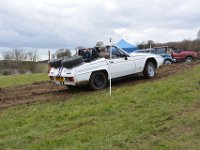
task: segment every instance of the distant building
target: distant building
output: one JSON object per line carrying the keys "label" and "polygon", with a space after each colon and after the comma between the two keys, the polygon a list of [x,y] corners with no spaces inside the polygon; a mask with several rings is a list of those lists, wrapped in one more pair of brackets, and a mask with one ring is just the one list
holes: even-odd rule
{"label": "distant building", "polygon": [[200,40],[200,29],[197,35],[197,39]]}

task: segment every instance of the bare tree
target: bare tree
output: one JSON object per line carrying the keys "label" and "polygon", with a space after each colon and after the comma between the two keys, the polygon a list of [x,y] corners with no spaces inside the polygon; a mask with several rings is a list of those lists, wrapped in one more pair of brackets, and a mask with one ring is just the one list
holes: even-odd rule
{"label": "bare tree", "polygon": [[9,51],[3,51],[3,59],[6,60],[13,60],[14,59],[14,55],[13,52]]}
{"label": "bare tree", "polygon": [[14,58],[15,60],[19,60],[23,61],[27,60],[27,54],[24,50],[20,49],[15,49],[13,50]]}
{"label": "bare tree", "polygon": [[32,51],[28,51],[28,52],[21,49],[15,49],[12,51],[4,51],[3,54],[3,59],[6,60],[10,60],[25,61],[31,61],[35,62],[37,61],[39,57],[37,51],[37,50]]}
{"label": "bare tree", "polygon": [[27,53],[27,57],[29,61],[36,62],[39,58],[37,50],[33,50],[35,51],[28,51]]}
{"label": "bare tree", "polygon": [[155,46],[155,42],[152,40],[147,40],[149,41],[144,41],[138,44],[138,48],[141,49],[146,49],[151,47],[149,46],[154,47]]}
{"label": "bare tree", "polygon": [[200,40],[184,40],[179,42],[175,42],[161,43],[155,45],[158,46],[164,46],[162,45],[172,46],[178,49],[183,50],[193,50],[200,51]]}
{"label": "bare tree", "polygon": [[60,49],[58,50],[57,50],[55,54],[57,58],[62,58],[67,56],[71,56],[71,51],[68,49]]}
{"label": "bare tree", "polygon": [[31,61],[33,61],[33,56],[34,58],[33,51],[28,51],[27,54],[27,58]]}
{"label": "bare tree", "polygon": [[51,56],[51,59],[55,59],[56,57],[55,53],[54,55],[53,53]]}

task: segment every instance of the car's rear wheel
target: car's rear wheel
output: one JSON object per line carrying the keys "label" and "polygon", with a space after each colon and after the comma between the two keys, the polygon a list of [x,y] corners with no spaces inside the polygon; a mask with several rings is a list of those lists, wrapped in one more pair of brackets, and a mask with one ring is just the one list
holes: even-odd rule
{"label": "car's rear wheel", "polygon": [[145,65],[144,71],[143,72],[145,76],[145,77],[149,78],[153,78],[155,76],[156,72],[156,68],[154,63],[150,61],[148,61]]}
{"label": "car's rear wheel", "polygon": [[192,62],[193,61],[193,57],[189,56],[185,58],[185,62]]}
{"label": "car's rear wheel", "polygon": [[66,85],[66,87],[70,90],[72,90],[76,88],[76,86],[70,85]]}
{"label": "car's rear wheel", "polygon": [[92,73],[92,74],[89,81],[90,87],[91,89],[95,90],[99,90],[105,88],[107,84],[108,80],[106,74],[103,72],[96,72]]}

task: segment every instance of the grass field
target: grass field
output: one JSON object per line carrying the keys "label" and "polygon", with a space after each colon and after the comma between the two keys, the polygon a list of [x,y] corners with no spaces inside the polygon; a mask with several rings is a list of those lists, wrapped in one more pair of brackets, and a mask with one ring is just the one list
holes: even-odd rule
{"label": "grass field", "polygon": [[30,84],[36,82],[47,80],[48,80],[48,76],[47,73],[40,73],[36,74],[28,74],[18,75],[14,75],[0,76],[0,88],[8,87],[10,86],[14,86],[26,84]]}
{"label": "grass field", "polygon": [[[134,150],[143,149],[147,150],[158,149],[179,149],[183,150],[199,149],[200,145],[200,69],[200,65],[190,70],[185,71],[177,75],[156,81],[134,85],[125,85],[118,88],[114,88],[112,97],[108,97],[108,89],[94,92],[82,92],[76,93],[74,97],[68,101],[56,101],[60,98],[51,97],[55,102],[42,103],[34,104],[29,106],[25,105],[11,107],[0,111],[0,149],[44,149],[49,150],[54,149],[58,150],[65,149],[82,149],[86,150],[107,149],[129,149]],[[0,78],[0,83],[6,79]]]}

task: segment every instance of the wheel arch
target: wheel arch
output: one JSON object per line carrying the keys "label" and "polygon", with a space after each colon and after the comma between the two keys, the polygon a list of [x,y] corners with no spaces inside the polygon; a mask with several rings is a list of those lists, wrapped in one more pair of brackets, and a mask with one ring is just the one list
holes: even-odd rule
{"label": "wheel arch", "polygon": [[185,56],[185,60],[187,57],[191,57],[193,60],[194,56],[190,55],[186,55],[188,56]]}
{"label": "wheel arch", "polygon": [[156,69],[158,65],[156,59],[152,57],[150,58],[148,58],[145,63],[146,66],[147,62],[151,62],[155,65]]}
{"label": "wheel arch", "polygon": [[164,59],[164,61],[172,61],[172,59],[171,58],[168,58]]}
{"label": "wheel arch", "polygon": [[108,82],[108,72],[105,70],[95,70],[97,71],[93,71],[91,74],[89,81],[89,85],[92,90],[98,90],[102,89],[106,87]]}
{"label": "wheel arch", "polygon": [[90,78],[92,74],[96,72],[101,72],[105,73],[105,74],[108,79],[108,75],[109,75],[107,70],[105,69],[101,69],[99,70],[95,70],[91,72],[90,76]]}

